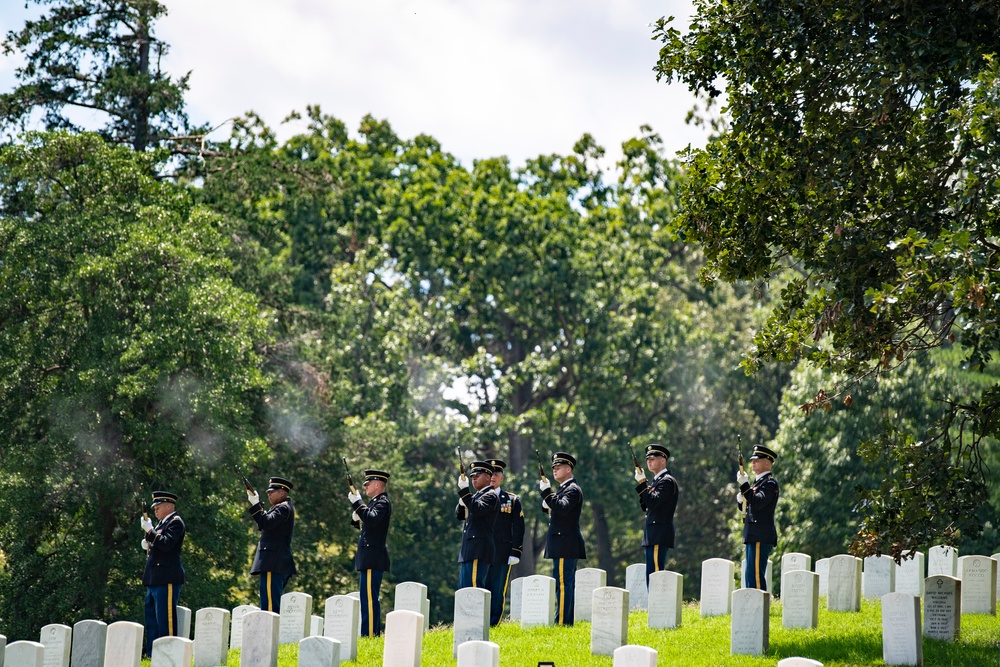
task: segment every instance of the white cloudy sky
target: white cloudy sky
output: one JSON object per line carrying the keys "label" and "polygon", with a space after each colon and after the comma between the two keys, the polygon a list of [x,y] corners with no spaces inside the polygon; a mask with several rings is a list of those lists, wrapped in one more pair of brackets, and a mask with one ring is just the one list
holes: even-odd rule
{"label": "white cloudy sky", "polygon": [[[517,163],[540,153],[566,153],[584,132],[591,133],[612,153],[644,123],[659,131],[669,151],[704,142],[704,132],[683,122],[693,100],[682,86],[656,82],[652,69],[659,45],[651,40],[651,23],[661,16],[676,16],[679,29],[686,27],[691,0],[165,0],[170,15],[156,26],[158,36],[172,46],[165,68],[175,74],[191,71],[188,111],[193,121],[217,124],[252,108],[274,127],[291,111],[316,102],[354,130],[365,113],[388,120],[401,136],[429,133],[463,161],[504,154]],[[20,28],[29,12],[21,0],[5,0],[0,8],[0,31]],[[0,89],[10,89],[16,58],[0,58]],[[278,130],[282,139],[298,127]]]}

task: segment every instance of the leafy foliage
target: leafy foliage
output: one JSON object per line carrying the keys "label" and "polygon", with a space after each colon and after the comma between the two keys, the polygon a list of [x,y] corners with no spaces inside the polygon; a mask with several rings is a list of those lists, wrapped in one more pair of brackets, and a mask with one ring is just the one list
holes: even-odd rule
{"label": "leafy foliage", "polygon": [[153,23],[167,12],[158,0],[34,0],[39,4],[52,5],[51,10],[36,20],[27,22],[20,31],[8,33],[3,45],[5,54],[23,53],[26,63],[14,71],[20,83],[12,92],[0,94],[0,127],[24,126],[35,110],[43,110],[45,126],[49,129],[81,131],[80,118],[96,110],[107,121],[99,133],[111,142],[128,144],[139,152],[159,145],[167,138],[185,133],[188,125],[183,96],[187,88],[187,75],[175,80],[160,69],[161,59],[167,54],[168,46],[154,36]]}
{"label": "leafy foliage", "polygon": [[[1000,14],[996,3],[867,2],[697,1],[690,31],[683,35],[661,19],[654,32],[663,43],[656,75],[684,82],[724,113],[724,130],[703,149],[691,151],[678,230],[706,250],[706,279],[767,282],[788,266],[798,274],[781,292],[781,302],[755,338],[755,350],[745,364],[752,371],[768,360],[809,359],[820,366],[845,372],[846,383],[889,371],[919,352],[958,339],[967,348],[969,364],[981,368],[997,347],[1000,325],[996,279],[1000,156],[995,135],[1000,104],[1000,71],[994,55],[1000,34]],[[999,391],[984,391],[976,402],[957,402],[940,428],[939,448],[949,464],[940,493],[909,498],[872,497],[896,511],[929,502],[928,513],[954,518],[985,489],[979,439],[996,432]],[[863,552],[889,548],[918,515],[881,513],[869,518]],[[884,445],[905,464],[911,460],[906,440],[887,440]],[[973,437],[968,446],[954,439],[954,426],[965,419]],[[843,387],[805,404],[826,407]],[[906,495],[919,487],[904,485],[892,490]]]}

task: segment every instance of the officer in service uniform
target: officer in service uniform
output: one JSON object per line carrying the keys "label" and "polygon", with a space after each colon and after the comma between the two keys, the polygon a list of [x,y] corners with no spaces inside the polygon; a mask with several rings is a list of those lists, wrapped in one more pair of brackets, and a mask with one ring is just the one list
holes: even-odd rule
{"label": "officer in service uniform", "polygon": [[359,587],[361,606],[361,636],[381,636],[380,588],[383,576],[390,569],[390,559],[387,547],[387,537],[392,509],[386,487],[390,474],[382,470],[368,469],[365,473],[364,492],[370,499],[367,504],[362,502],[360,494],[350,492],[347,499],[352,503],[353,519],[360,522],[361,533],[359,537],[354,567],[359,573]]}
{"label": "officer in service uniform", "polygon": [[737,473],[737,482],[740,487],[737,499],[740,509],[746,508],[743,536],[745,547],[746,568],[745,573],[745,587],[766,590],[766,570],[768,557],[777,543],[777,535],[774,520],[774,515],[779,493],[779,486],[772,473],[772,465],[776,458],[775,452],[759,443],[754,446],[750,461],[755,478],[751,486],[748,476],[742,470]]}
{"label": "officer in service uniform", "polygon": [[144,616],[144,638],[143,655],[150,656],[153,641],[163,636],[177,636],[178,630],[177,605],[185,575],[180,556],[185,533],[185,524],[175,510],[177,495],[166,491],[153,491],[151,505],[158,522],[155,528],[149,518],[144,515],[140,521],[145,536],[142,542],[142,548],[148,552],[142,579],[145,589]]}
{"label": "officer in service uniform", "polygon": [[249,511],[261,534],[251,571],[251,575],[259,575],[260,610],[280,613],[280,601],[287,581],[296,571],[291,549],[295,515],[292,503],[288,496],[293,487],[291,482],[281,477],[271,477],[266,492],[270,508],[265,512],[256,491],[247,491],[248,499],[251,504]]}
{"label": "officer in service uniform", "polygon": [[650,573],[664,570],[668,549],[674,547],[674,515],[678,499],[679,487],[675,479],[667,468],[670,452],[666,447],[660,444],[651,444],[646,447],[645,459],[647,467],[653,475],[652,482],[648,482],[643,471],[636,467],[635,478],[638,483],[636,490],[639,496],[640,507],[645,513],[642,545],[645,551],[646,571],[646,583],[648,589]]}
{"label": "officer in service uniform", "polygon": [[[460,502],[465,506],[466,514],[459,558],[460,568],[458,588],[472,587],[487,588],[490,566],[494,561],[495,550],[494,535],[494,528],[500,507],[499,499],[491,484],[493,469],[489,463],[482,461],[474,461],[471,467],[469,478],[464,473],[460,475],[458,482]],[[475,494],[470,490],[470,478]]]}
{"label": "officer in service uniform", "polygon": [[574,605],[575,573],[578,560],[586,558],[585,545],[580,529],[580,520],[584,494],[572,475],[577,459],[565,452],[556,452],[552,458],[552,471],[554,479],[560,484],[554,492],[547,478],[542,478],[539,482],[543,503],[551,510],[544,557],[553,560],[553,577],[556,581],[557,608],[554,623],[564,625],[574,625]]}
{"label": "officer in service uniform", "polygon": [[499,501],[499,513],[494,525],[495,556],[490,569],[488,586],[491,592],[491,603],[490,624],[496,626],[502,618],[511,567],[519,562],[521,555],[525,528],[523,511],[519,497],[502,489],[505,473],[506,463],[498,458],[486,461],[493,467],[491,482]]}

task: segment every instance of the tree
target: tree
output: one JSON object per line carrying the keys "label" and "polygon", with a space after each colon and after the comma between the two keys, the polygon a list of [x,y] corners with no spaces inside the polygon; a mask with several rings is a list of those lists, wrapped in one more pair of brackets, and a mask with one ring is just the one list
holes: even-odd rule
{"label": "tree", "polygon": [[[678,230],[706,249],[706,278],[765,283],[789,266],[795,273],[744,364],[752,371],[768,360],[808,359],[822,367],[847,373],[845,386],[816,392],[805,408],[826,407],[835,396],[846,397],[852,382],[891,371],[914,355],[958,338],[974,368],[983,366],[1000,341],[1000,301],[996,281],[1000,153],[995,133],[1000,117],[1000,67],[993,55],[1000,35],[1000,8],[994,3],[882,2],[697,1],[690,31],[683,35],[661,19],[654,33],[663,43],[656,76],[683,81],[712,107],[722,103],[721,131],[705,148],[688,152],[684,211],[677,219]],[[935,436],[923,442],[946,468],[947,490],[931,494],[920,488],[902,488],[914,505],[927,504],[942,521],[971,515],[985,497],[981,439],[997,432],[1000,386],[994,386],[974,400],[957,399]],[[870,521],[863,554],[878,549],[895,554],[912,544],[896,544],[889,536],[905,533],[912,518],[907,512]],[[906,449],[886,440],[886,450],[900,455]]]}
{"label": "tree", "polygon": [[[23,143],[0,149],[0,466],[5,471],[0,481],[0,537],[7,563],[0,573],[0,618],[14,636],[31,637],[44,623],[92,618],[140,620],[141,598],[138,581],[144,558],[137,541],[139,512],[153,488],[167,488],[181,494],[179,508],[190,525],[183,556],[190,578],[183,595],[194,606],[217,604],[237,585],[246,566],[249,529],[231,471],[233,462],[267,458],[268,452],[260,438],[265,387],[259,351],[267,341],[266,322],[253,296],[232,286],[219,217],[192,202],[184,191],[152,177],[166,153],[135,153],[131,148],[111,146],[94,134],[28,134]],[[39,590],[59,590],[59,595],[37,596]]]}
{"label": "tree", "polygon": [[34,0],[40,4],[52,5],[51,11],[34,21],[29,21],[20,31],[8,33],[3,45],[5,55],[23,52],[26,63],[15,70],[15,76],[21,83],[11,92],[0,94],[0,128],[23,127],[37,109],[44,112],[43,121],[48,129],[81,131],[80,112],[99,112],[107,120],[99,132],[107,141],[131,145],[137,152],[161,145],[166,139],[187,133],[188,125],[183,96],[187,89],[188,74],[175,80],[161,69],[161,59],[167,54],[168,46],[155,37],[153,23],[166,13],[166,8],[156,0]]}

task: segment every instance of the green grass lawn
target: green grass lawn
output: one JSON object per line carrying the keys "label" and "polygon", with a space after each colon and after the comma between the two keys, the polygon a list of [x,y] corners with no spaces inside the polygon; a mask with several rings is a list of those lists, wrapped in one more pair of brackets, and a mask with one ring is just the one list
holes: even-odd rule
{"label": "green grass lawn", "polygon": [[[882,666],[880,602],[865,600],[859,613],[829,612],[825,610],[825,600],[821,601],[818,628],[814,630],[785,630],[781,622],[781,600],[771,605],[770,648],[766,657],[730,656],[730,616],[701,619],[697,603],[684,605],[681,628],[671,630],[649,630],[645,611],[630,614],[628,643],[648,646],[658,650],[658,667],[713,667],[774,666],[782,657],[801,656],[819,660],[825,667]],[[612,667],[612,657],[590,655],[590,623],[581,622],[570,628],[554,627],[522,629],[516,623],[504,623],[490,631],[490,640],[500,645],[500,664],[504,667],[535,667],[539,661],[553,661],[557,667]],[[981,615],[962,616],[961,638],[952,644],[924,638],[924,663],[929,667],[995,667],[1000,659],[1000,620],[996,617]],[[422,666],[427,667],[454,667],[456,663],[452,656],[453,633],[450,626],[440,625],[425,634],[422,647]],[[357,661],[340,663],[349,667],[382,667],[383,638],[360,638]],[[278,663],[280,667],[297,667],[297,645],[281,646]],[[228,666],[239,667],[239,651],[230,651]]]}

